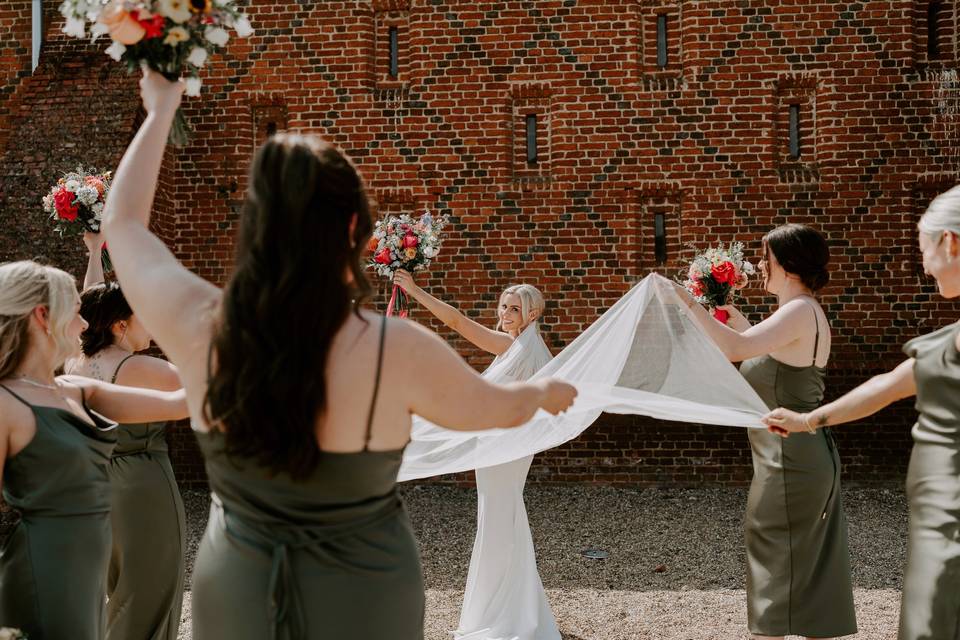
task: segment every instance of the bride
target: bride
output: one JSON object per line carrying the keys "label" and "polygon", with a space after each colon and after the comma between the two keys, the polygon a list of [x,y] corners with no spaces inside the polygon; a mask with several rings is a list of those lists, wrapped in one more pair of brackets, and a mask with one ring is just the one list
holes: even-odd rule
{"label": "bride", "polygon": [[[537,569],[534,549],[523,498],[523,489],[533,454],[511,462],[475,469],[478,498],[477,531],[467,579],[459,626],[454,634],[455,640],[561,640]],[[552,357],[538,330],[537,321],[544,309],[544,298],[538,289],[528,284],[510,286],[501,293],[497,312],[498,324],[495,331],[485,327],[420,288],[409,273],[401,270],[396,273],[394,281],[441,321],[477,347],[498,356],[482,376],[499,383],[527,380],[546,364]],[[414,442],[419,438],[416,427],[412,435]]]}

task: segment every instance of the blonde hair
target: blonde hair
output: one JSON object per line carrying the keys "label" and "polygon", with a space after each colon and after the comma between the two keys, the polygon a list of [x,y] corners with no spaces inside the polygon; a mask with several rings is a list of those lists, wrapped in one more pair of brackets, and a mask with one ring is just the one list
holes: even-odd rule
{"label": "blonde hair", "polygon": [[67,330],[75,316],[78,296],[74,277],[61,270],[29,261],[19,261],[0,264],[0,380],[13,374],[24,358],[29,347],[29,322],[32,311],[39,306],[48,307],[49,331],[55,345],[55,367],[59,367],[77,350],[78,342],[67,337]]}
{"label": "blonde hair", "polygon": [[[520,299],[521,303],[521,313],[524,323],[524,328],[529,324],[528,319],[530,312],[535,312],[538,319],[541,316],[545,307],[545,300],[543,294],[534,286],[527,284],[511,285],[502,291],[500,299],[509,294],[517,295]],[[497,330],[501,328],[500,322],[498,322]]]}
{"label": "blonde hair", "polygon": [[918,223],[918,227],[921,232],[931,236],[936,236],[945,231],[949,231],[960,236],[960,185],[957,185],[933,199]]}

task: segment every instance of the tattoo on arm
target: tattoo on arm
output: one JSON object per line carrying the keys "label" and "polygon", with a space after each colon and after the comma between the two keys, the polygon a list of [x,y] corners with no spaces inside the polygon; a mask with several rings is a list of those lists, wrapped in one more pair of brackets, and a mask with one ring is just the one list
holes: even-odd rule
{"label": "tattoo on arm", "polygon": [[829,418],[828,418],[827,414],[824,414],[818,418],[817,421],[817,427],[820,428],[827,427],[828,423]]}

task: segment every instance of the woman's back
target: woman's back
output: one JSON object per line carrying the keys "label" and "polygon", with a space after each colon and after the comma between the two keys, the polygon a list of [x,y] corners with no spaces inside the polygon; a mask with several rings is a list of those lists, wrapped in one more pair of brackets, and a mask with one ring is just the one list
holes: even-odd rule
{"label": "woman's back", "polygon": [[[195,638],[256,638],[289,636],[293,638],[347,637],[421,639],[424,604],[422,579],[415,539],[395,486],[403,449],[368,450],[379,392],[387,321],[383,318],[353,335],[350,326],[335,339],[342,345],[345,339],[356,344],[356,358],[346,359],[347,351],[331,356],[332,374],[342,376],[341,384],[369,389],[365,399],[359,391],[331,404],[343,419],[355,421],[361,405],[368,408],[362,428],[334,430],[332,442],[343,444],[361,432],[360,449],[346,452],[321,451],[315,467],[305,478],[276,472],[254,460],[228,454],[221,432],[198,433],[213,493],[210,521],[199,552],[193,580]],[[322,440],[334,423],[328,415],[317,439]],[[363,384],[357,377],[373,368],[370,382]],[[370,333],[376,336],[374,353],[369,353]],[[372,603],[378,615],[366,615]],[[338,405],[349,403],[357,406],[349,409]]]}

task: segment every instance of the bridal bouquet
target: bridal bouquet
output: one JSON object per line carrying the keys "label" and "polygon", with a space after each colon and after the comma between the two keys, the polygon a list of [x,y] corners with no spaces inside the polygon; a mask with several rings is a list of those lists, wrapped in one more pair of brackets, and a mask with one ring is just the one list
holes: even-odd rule
{"label": "bridal bouquet", "polygon": [[[103,209],[109,192],[111,180],[111,172],[101,172],[80,167],[75,170],[68,172],[56,182],[42,199],[43,210],[54,222],[54,228],[61,237],[68,235],[80,235],[86,231],[99,234]],[[110,271],[109,259],[106,252],[103,252],[104,270]]]}
{"label": "bridal bouquet", "polygon": [[[441,231],[448,221],[448,216],[435,217],[428,211],[415,221],[410,215],[389,216],[376,223],[368,248],[373,254],[369,264],[380,275],[392,279],[395,271],[401,269],[411,272],[425,270],[438,254],[442,240]],[[407,317],[408,308],[406,292],[400,286],[394,285],[387,311],[388,317],[396,311],[400,317]]]}
{"label": "bridal bouquet", "polygon": [[[249,19],[237,8],[237,0],[63,0],[59,11],[67,19],[63,30],[66,34],[80,38],[85,37],[86,22],[92,23],[91,32],[93,39],[107,33],[113,42],[105,52],[116,60],[124,62],[130,72],[145,66],[161,73],[169,80],[174,81],[186,74],[186,95],[198,96],[201,85],[199,72],[210,54],[220,51],[230,38],[227,28],[232,28],[240,38],[253,34]],[[171,143],[183,146],[188,140],[189,128],[179,108],[170,135]]]}
{"label": "bridal bouquet", "polygon": [[718,246],[697,254],[685,275],[686,279],[682,281],[683,286],[701,303],[714,308],[713,316],[725,325],[729,318],[728,311],[717,308],[728,304],[735,293],[745,287],[749,276],[755,275],[755,267],[743,258],[743,243],[735,242],[726,248]]}

